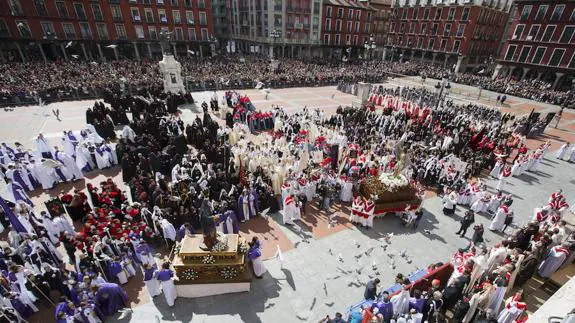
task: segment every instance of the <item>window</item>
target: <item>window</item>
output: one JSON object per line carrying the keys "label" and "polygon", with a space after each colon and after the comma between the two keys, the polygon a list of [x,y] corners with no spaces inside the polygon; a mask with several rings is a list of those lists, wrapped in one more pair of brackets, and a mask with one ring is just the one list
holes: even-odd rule
{"label": "window", "polygon": [[527,59],[529,55],[530,49],[531,51],[531,46],[524,46],[522,49],[519,59],[519,62],[523,62],[522,63],[526,62]]}
{"label": "window", "polygon": [[537,47],[535,54],[533,56],[531,63],[536,64],[540,64],[541,61],[544,56],[545,53],[547,48],[545,47]]}
{"label": "window", "polygon": [[546,14],[548,7],[548,5],[540,5],[536,15],[535,18],[536,21],[543,20]]}
{"label": "window", "polygon": [[435,23],[432,25],[431,34],[432,36],[436,36],[437,35],[438,25],[439,24]]}
{"label": "window", "polygon": [[191,41],[196,41],[197,37],[196,39],[196,32],[195,28],[188,28],[188,39]]}
{"label": "window", "polygon": [[346,32],[351,33],[353,30],[352,23],[351,21],[347,21]]}
{"label": "window", "polygon": [[34,0],[34,5],[36,9],[38,16],[47,16],[48,14],[44,1],[45,0]]}
{"label": "window", "polygon": [[127,38],[126,29],[125,31],[125,26],[122,24],[116,24],[115,26],[118,39],[125,39]]}
{"label": "window", "polygon": [[530,29],[529,33],[527,37],[527,40],[537,40],[537,35],[539,34],[540,26],[541,25],[532,25]]}
{"label": "window", "polygon": [[541,41],[544,42],[549,42],[552,38],[555,31],[556,27],[555,25],[548,25],[546,28]]}
{"label": "window", "polygon": [[341,32],[341,28],[342,22],[339,18],[337,21],[336,19],[336,24],[335,31],[337,32]]}
{"label": "window", "polygon": [[426,33],[426,24],[424,23],[422,24],[421,25],[421,29],[420,33],[421,35],[425,35]]}
{"label": "window", "polygon": [[431,50],[435,49],[434,48],[434,45],[435,39],[431,38],[432,39],[429,39],[428,49]]}
{"label": "window", "polygon": [[186,11],[186,16],[187,24],[192,25],[194,24],[194,16],[192,11]]}
{"label": "window", "polygon": [[164,9],[158,9],[158,13],[159,19],[161,23],[167,23],[167,18],[166,13]]}
{"label": "window", "polygon": [[329,18],[327,18],[325,24],[325,31],[330,32],[331,30],[331,19]]}
{"label": "window", "polygon": [[41,25],[44,37],[45,36],[55,36],[55,32],[53,26],[51,22],[41,22]]}
{"label": "window", "polygon": [[521,13],[520,20],[526,20],[528,19],[532,9],[532,5],[525,5]]}
{"label": "window", "polygon": [[87,39],[92,39],[92,34],[91,29],[89,23],[85,22],[80,22],[79,24],[82,37],[82,38]]}
{"label": "window", "polygon": [[96,25],[99,37],[99,39],[104,40],[110,39],[109,38],[108,33],[106,25],[107,24],[101,23],[96,24]]}
{"label": "window", "polygon": [[115,6],[110,6],[112,14],[113,19],[116,20],[122,20],[122,13],[120,8],[121,7],[113,5]]}
{"label": "window", "polygon": [[140,17],[138,8],[134,7],[131,8],[131,13],[133,21],[139,22],[141,21],[141,17]]}
{"label": "window", "polygon": [[566,26],[564,29],[559,41],[561,43],[571,43],[572,38],[575,30],[575,26]]}
{"label": "window", "polygon": [[368,21],[372,21],[372,14],[371,12],[367,12],[367,16],[366,20]]}
{"label": "window", "polygon": [[207,25],[207,19],[206,12],[200,12],[199,15],[199,21],[200,25]]}
{"label": "window", "polygon": [[356,20],[361,20],[361,18],[362,12],[360,10],[356,10]]}
{"label": "window", "polygon": [[16,16],[24,15],[23,14],[23,12],[19,0],[8,0],[9,8],[10,6],[10,11],[11,15]]}
{"label": "window", "polygon": [[430,19],[429,18],[430,11],[429,8],[425,8],[424,13],[424,20]]}
{"label": "window", "polygon": [[564,8],[565,10],[565,5],[556,5],[550,19],[552,21],[556,21],[560,20],[563,14]]}
{"label": "window", "polygon": [[[180,12],[179,10],[173,10],[172,13],[173,19],[175,24],[179,24],[181,23],[181,19]],[[183,41],[183,36],[182,38]],[[183,35],[183,31],[182,34]]]}
{"label": "window", "polygon": [[[192,8],[193,4],[192,6],[192,0],[186,0],[184,1],[185,3],[186,8]],[[194,33],[194,39],[195,37],[195,31]]]}
{"label": "window", "polygon": [[522,34],[524,30],[525,26],[524,24],[518,24],[514,32],[512,39],[521,39]]}
{"label": "window", "polygon": [[28,24],[27,21],[15,21],[18,28],[20,34],[22,38],[30,38],[31,36],[31,32]]}
{"label": "window", "polygon": [[452,51],[456,53],[459,52],[460,44],[461,42],[458,40],[457,40],[454,42],[453,49]]}
{"label": "window", "polygon": [[178,5],[178,0],[171,0],[170,2],[172,7],[177,7]]}
{"label": "window", "polygon": [[517,45],[509,45],[507,52],[505,56],[505,60],[508,61],[512,61],[514,57],[516,49],[517,49]]}
{"label": "window", "polygon": [[400,29],[399,31],[400,33],[404,33],[405,25],[405,24],[403,21],[400,25]]}
{"label": "window", "polygon": [[346,37],[346,43],[344,44],[349,45],[351,44],[351,35],[347,34]]}
{"label": "window", "polygon": [[445,51],[447,44],[447,39],[442,39],[440,46],[440,50],[443,51]]}
{"label": "window", "polygon": [[455,16],[455,7],[454,9],[453,7],[449,9],[448,18],[449,21],[454,20]]}
{"label": "window", "polygon": [[335,37],[335,45],[340,45],[340,34],[336,34]]}
{"label": "window", "polygon": [[450,36],[451,28],[451,24],[449,23],[448,22],[445,26],[444,32],[443,35],[444,37],[448,37]]}
{"label": "window", "polygon": [[156,27],[152,26],[148,26],[148,31],[150,39],[154,40],[158,39],[158,35],[157,32]]}
{"label": "window", "polygon": [[178,41],[183,41],[184,39],[183,33],[183,29],[180,27],[176,27],[175,30],[175,39]]}
{"label": "window", "polygon": [[353,20],[354,9],[353,11],[353,9],[349,9],[348,12],[348,20]]}
{"label": "window", "polygon": [[415,20],[418,18],[418,8],[416,8],[418,7],[414,8],[412,16],[412,19]]}
{"label": "window", "polygon": [[436,8],[435,15],[435,20],[440,20],[442,15],[442,8]]}
{"label": "window", "polygon": [[136,36],[138,39],[143,39],[145,38],[143,26],[141,25],[136,25],[134,26],[135,30]]}
{"label": "window", "polygon": [[[201,9],[205,9],[205,4],[204,0],[198,0],[198,8]],[[207,41],[207,38],[206,39]]]}
{"label": "window", "polygon": [[324,44],[329,44],[330,42],[330,35],[328,34],[324,34],[324,38],[323,40]]}
{"label": "window", "polygon": [[365,23],[364,28],[364,33],[370,33],[370,23]]}
{"label": "window", "polygon": [[570,68],[575,68],[575,52],[572,56],[571,60],[568,66]]}
{"label": "window", "polygon": [[201,36],[203,41],[207,41],[209,39],[208,34],[208,29],[206,28],[201,28]]}
{"label": "window", "polygon": [[415,23],[411,22],[413,23],[410,23],[409,28],[409,33],[412,34],[415,32]]}
{"label": "window", "polygon": [[423,42],[424,38],[423,37],[419,37],[418,40],[417,48],[418,48],[422,49],[423,47]]}
{"label": "window", "polygon": [[406,20],[407,18],[407,13],[408,15],[407,9],[403,9],[402,14],[402,20]]}
{"label": "window", "polygon": [[76,33],[74,27],[71,23],[62,23],[62,28],[64,32],[66,39],[75,39],[76,37]]}
{"label": "window", "polygon": [[462,16],[461,20],[463,21],[467,21],[469,16],[470,8],[466,7],[467,8],[463,8],[462,15]]}
{"label": "window", "polygon": [[353,45],[358,45],[359,37],[358,35],[354,35],[353,40]]}
{"label": "window", "polygon": [[571,22],[575,22],[575,9],[573,9],[572,13],[569,20]]}
{"label": "window", "polygon": [[342,8],[338,8],[337,17],[338,18],[342,18],[344,13],[344,9]]}
{"label": "window", "polygon": [[61,1],[56,1],[56,6],[59,16],[63,18],[67,18],[68,17],[68,13],[65,2]]}
{"label": "window", "polygon": [[565,52],[565,49],[558,49],[558,48],[554,50],[548,65],[553,66],[559,66],[561,63],[563,56]]}
{"label": "window", "polygon": [[104,20],[103,19],[103,15],[99,4],[91,4],[92,12],[95,20],[100,21]]}
{"label": "window", "polygon": [[76,14],[76,16],[80,19],[85,20],[86,18],[86,16],[83,5],[82,3],[73,3]]}
{"label": "window", "polygon": [[332,7],[328,7],[330,6],[326,7],[326,17],[331,17],[332,13]]}
{"label": "window", "polygon": [[456,37],[463,37],[465,29],[465,25],[463,24],[459,24],[458,27],[456,35]]}
{"label": "window", "polygon": [[356,21],[355,24],[355,32],[358,33],[360,32],[360,22]]}
{"label": "window", "polygon": [[155,22],[154,21],[154,16],[153,12],[151,8],[145,8],[145,10],[146,22],[151,23]]}

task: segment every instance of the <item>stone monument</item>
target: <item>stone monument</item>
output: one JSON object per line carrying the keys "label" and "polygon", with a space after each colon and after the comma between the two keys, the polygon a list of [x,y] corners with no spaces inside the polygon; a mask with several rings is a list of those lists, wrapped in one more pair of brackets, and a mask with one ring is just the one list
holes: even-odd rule
{"label": "stone monument", "polygon": [[183,82],[181,72],[181,64],[175,59],[174,55],[170,54],[166,49],[167,43],[170,39],[170,33],[160,32],[161,43],[160,41],[163,57],[163,59],[159,62],[160,70],[163,76],[164,88],[164,92],[170,92],[174,93],[185,92],[185,88]]}
{"label": "stone monument", "polygon": [[372,84],[361,82],[360,82],[356,85],[358,90],[357,93],[357,99],[352,100],[352,106],[355,107],[360,107],[368,101],[369,95],[370,89],[371,91]]}

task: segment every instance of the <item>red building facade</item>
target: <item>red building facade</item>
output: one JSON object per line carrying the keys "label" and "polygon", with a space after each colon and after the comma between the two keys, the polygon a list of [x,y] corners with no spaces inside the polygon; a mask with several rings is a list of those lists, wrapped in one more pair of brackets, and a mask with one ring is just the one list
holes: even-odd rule
{"label": "red building facade", "polygon": [[322,11],[322,27],[321,34],[323,46],[329,49],[328,57],[341,57],[347,51],[352,56],[356,56],[363,51],[364,43],[370,41],[370,34],[375,42],[374,34],[376,25],[377,11],[372,7],[364,2],[341,0],[324,0]]}
{"label": "red building facade", "polygon": [[510,5],[504,1],[500,2],[476,2],[469,0],[458,1],[454,0],[443,0],[425,1],[425,5],[418,0],[409,2],[396,1],[392,8],[392,17],[389,24],[388,37],[386,44],[386,57],[395,60],[405,60],[426,62],[433,65],[438,64],[457,72],[472,68],[481,68],[489,63],[498,54],[498,48],[508,20],[508,13]]}
{"label": "red building facade", "polygon": [[211,0],[81,0],[72,2],[64,0],[0,0],[0,60],[9,61],[49,60],[79,58],[90,60],[104,60],[108,59],[156,57],[161,55],[160,32],[169,32],[169,39],[166,44],[167,49],[177,55],[188,55],[192,52],[207,56],[214,50],[214,46]]}
{"label": "red building facade", "polygon": [[537,1],[515,0],[516,10],[512,18],[513,22],[505,36],[505,42],[501,49],[498,62],[493,77],[504,76],[519,79],[532,79],[545,81],[551,83],[554,88],[560,87],[567,88],[574,86],[575,74],[575,3],[571,1]]}

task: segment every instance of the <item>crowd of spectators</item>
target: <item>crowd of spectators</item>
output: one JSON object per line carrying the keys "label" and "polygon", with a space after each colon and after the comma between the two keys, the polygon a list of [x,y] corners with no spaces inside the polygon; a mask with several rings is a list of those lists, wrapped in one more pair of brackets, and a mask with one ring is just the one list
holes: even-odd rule
{"label": "crowd of spectators", "polygon": [[[367,80],[375,83],[384,81],[387,72],[394,75],[421,76],[439,79],[447,75],[452,82],[475,86],[488,90],[568,107],[575,106],[575,92],[569,89],[552,90],[550,83],[539,80],[521,80],[503,77],[492,80],[488,73],[463,73],[455,74],[449,69],[419,63],[371,61],[367,63],[360,61],[343,62],[338,60],[315,59],[301,60],[281,58],[278,70],[271,70],[268,57],[255,55],[239,57],[222,55],[217,57],[201,58],[193,58],[179,57],[186,85],[190,91],[204,90],[249,88],[260,82],[272,87],[332,85],[341,81],[352,82]],[[132,91],[137,89],[161,87],[162,80],[157,62],[146,60],[139,61],[123,60],[102,63],[72,60],[65,62],[39,62],[0,64],[0,73],[4,76],[0,82],[0,95],[4,104],[14,102],[13,97],[41,98],[45,101],[70,97],[97,97],[103,88],[124,87]]]}

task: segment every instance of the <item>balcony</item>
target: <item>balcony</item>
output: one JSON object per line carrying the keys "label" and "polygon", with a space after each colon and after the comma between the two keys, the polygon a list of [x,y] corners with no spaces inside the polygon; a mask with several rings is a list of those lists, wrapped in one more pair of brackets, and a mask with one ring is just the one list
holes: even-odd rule
{"label": "balcony", "polygon": [[113,21],[118,22],[124,21],[123,20],[122,16],[113,16]]}
{"label": "balcony", "polygon": [[96,14],[95,12],[94,17],[95,21],[103,21],[103,17],[101,13]]}
{"label": "balcony", "polygon": [[160,17],[160,22],[163,23],[167,23],[167,17],[163,16],[164,17]]}
{"label": "balcony", "polygon": [[174,24],[179,24],[177,25],[182,24],[182,22],[180,18],[174,18]]}

